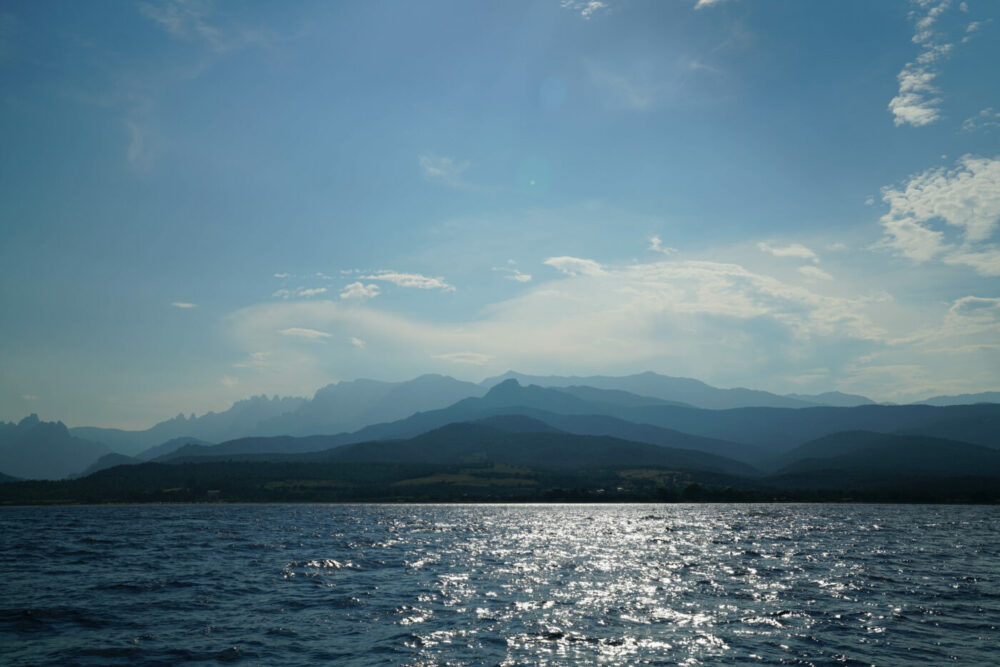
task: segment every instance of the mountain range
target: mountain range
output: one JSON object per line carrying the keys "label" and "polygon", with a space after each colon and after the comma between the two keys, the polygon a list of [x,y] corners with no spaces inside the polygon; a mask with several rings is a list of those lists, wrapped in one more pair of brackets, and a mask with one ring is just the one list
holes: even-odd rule
{"label": "mountain range", "polygon": [[[788,474],[803,474],[807,461],[819,460],[815,447],[839,451],[835,444],[846,440],[863,443],[863,449],[897,451],[857,434],[902,438],[914,447],[960,452],[962,461],[976,459],[969,447],[992,448],[999,447],[1000,405],[989,402],[949,405],[946,396],[932,399],[941,404],[879,405],[863,397],[837,393],[781,396],[751,389],[718,389],[695,380],[644,373],[622,377],[529,376],[511,372],[474,384],[439,375],[425,375],[410,381],[393,383],[364,380],[336,383],[320,389],[312,399],[256,397],[238,402],[226,412],[170,419],[142,432],[84,427],[71,429],[30,416],[18,424],[0,424],[0,472],[17,477],[56,479],[140,461],[187,462],[238,456],[290,456],[341,448],[343,456],[364,443],[417,442],[416,448],[384,444],[378,447],[413,463],[411,452],[423,451],[423,462],[443,463],[428,447],[456,424],[475,424],[458,432],[493,443],[501,432],[505,448],[516,442],[573,442],[581,457],[600,441],[608,462],[632,460],[627,452],[665,451],[684,451],[726,463],[712,467],[702,457],[699,470],[748,475],[780,470]],[[858,469],[846,459],[839,460],[840,469]],[[858,454],[842,450],[837,456],[849,458]],[[989,399],[993,394],[978,394],[969,399]],[[418,440],[427,433],[437,434],[429,440]]]}

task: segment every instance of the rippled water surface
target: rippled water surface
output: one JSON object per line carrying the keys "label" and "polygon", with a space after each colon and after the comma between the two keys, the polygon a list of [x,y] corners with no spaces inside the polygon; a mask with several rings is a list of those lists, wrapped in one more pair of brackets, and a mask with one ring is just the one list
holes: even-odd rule
{"label": "rippled water surface", "polygon": [[86,664],[212,662],[287,664],[483,664],[914,663],[995,663],[1000,642],[1000,509],[991,507],[782,505],[420,506],[269,505],[8,508],[0,510],[0,664]]}

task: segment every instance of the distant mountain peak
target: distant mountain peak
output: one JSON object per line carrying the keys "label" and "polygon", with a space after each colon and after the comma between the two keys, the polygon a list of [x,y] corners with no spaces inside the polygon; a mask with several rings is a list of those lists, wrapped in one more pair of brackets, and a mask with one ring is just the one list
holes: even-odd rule
{"label": "distant mountain peak", "polygon": [[516,378],[510,378],[497,384],[488,391],[485,398],[497,398],[516,395],[523,387]]}
{"label": "distant mountain peak", "polygon": [[24,428],[34,426],[40,423],[40,419],[36,413],[32,413],[24,418],[16,425],[20,428]]}

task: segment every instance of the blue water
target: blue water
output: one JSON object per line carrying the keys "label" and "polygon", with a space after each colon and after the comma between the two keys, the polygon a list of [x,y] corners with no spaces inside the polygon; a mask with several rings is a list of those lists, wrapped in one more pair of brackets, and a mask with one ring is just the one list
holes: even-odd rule
{"label": "blue water", "polygon": [[1000,656],[1000,508],[959,506],[761,505],[439,506],[331,505],[0,508],[0,664],[157,664],[243,662],[250,664],[716,664],[720,663],[807,664],[996,663]]}

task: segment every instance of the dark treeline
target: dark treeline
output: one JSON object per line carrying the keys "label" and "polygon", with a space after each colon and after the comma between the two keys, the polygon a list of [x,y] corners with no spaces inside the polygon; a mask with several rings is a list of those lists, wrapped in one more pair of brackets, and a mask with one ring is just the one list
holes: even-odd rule
{"label": "dark treeline", "polygon": [[247,461],[216,461],[195,463],[167,464],[151,463],[110,468],[81,479],[54,481],[29,481],[0,483],[0,504],[198,503],[203,502],[724,502],[879,502],[902,503],[1000,503],[1000,479],[989,477],[904,477],[875,479],[839,477],[841,486],[783,487],[781,478],[743,478],[721,474],[653,467],[629,468],[620,466],[567,470],[556,470],[493,464],[469,465]]}

